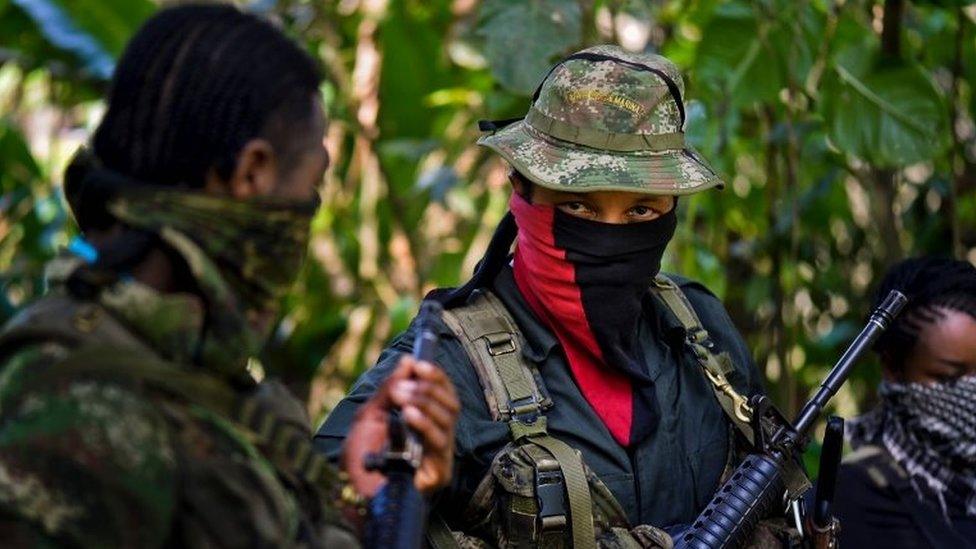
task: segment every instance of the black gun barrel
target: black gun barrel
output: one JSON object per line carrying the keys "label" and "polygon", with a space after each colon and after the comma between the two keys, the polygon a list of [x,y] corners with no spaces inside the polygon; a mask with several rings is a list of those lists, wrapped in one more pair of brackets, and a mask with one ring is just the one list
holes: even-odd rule
{"label": "black gun barrel", "polygon": [[418,330],[414,340],[413,355],[416,359],[429,362],[433,361],[438,337],[431,327],[429,319],[439,317],[443,310],[442,306],[438,302],[431,300],[426,300],[421,306],[418,318]]}
{"label": "black gun barrel", "polygon": [[782,439],[773,440],[773,449],[749,455],[715,495],[690,528],[674,539],[676,549],[710,549],[743,547],[751,537],[758,521],[769,513],[776,505],[784,503],[785,487],[783,474],[784,464],[794,458],[794,453],[802,448],[805,436],[829,399],[833,396],[848,377],[853,366],[907,303],[907,298],[899,291],[892,291],[870,317],[867,325],[848,348],[815,395],[804,407],[794,427],[784,426],[780,433]]}
{"label": "black gun barrel", "polygon": [[855,364],[863,354],[887,328],[908,301],[907,296],[896,290],[892,290],[883,301],[872,313],[867,324],[851,344],[831,371],[816,393],[802,409],[794,423],[794,429],[801,439],[806,436],[815,423],[827,402],[834,396],[849,376]]}

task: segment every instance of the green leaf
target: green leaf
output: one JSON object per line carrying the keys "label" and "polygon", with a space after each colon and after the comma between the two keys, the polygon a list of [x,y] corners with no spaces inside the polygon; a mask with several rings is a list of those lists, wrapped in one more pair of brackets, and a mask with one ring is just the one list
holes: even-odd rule
{"label": "green leaf", "polygon": [[111,76],[115,61],[124,48],[125,44],[141,23],[155,11],[155,5],[149,0],[13,0],[35,23],[41,32],[52,44],[77,56],[89,71],[100,78],[107,79]]}
{"label": "green leaf", "polygon": [[945,8],[949,8],[961,6],[968,6],[976,3],[976,0],[914,0],[913,4],[935,6]]}
{"label": "green leaf", "polygon": [[780,57],[770,49],[769,42],[761,39],[759,26],[751,11],[742,9],[718,15],[710,20],[702,32],[702,40],[699,46],[695,62],[695,73],[697,80],[720,96],[728,95],[735,106],[744,106],[756,101],[774,99],[784,84],[784,71]]}
{"label": "green leaf", "polygon": [[821,97],[822,113],[826,122],[830,139],[840,150],[866,160],[879,167],[898,167],[929,159],[940,153],[947,144],[945,128],[946,114],[941,96],[929,78],[920,68],[913,66],[879,67],[860,77],[841,64],[834,64],[831,77],[826,81]]}
{"label": "green leaf", "polygon": [[582,33],[580,5],[574,0],[488,0],[480,6],[481,24],[477,33],[486,38],[486,54],[493,74],[504,87],[524,95],[531,94],[545,75],[558,55],[566,53],[581,42]]}

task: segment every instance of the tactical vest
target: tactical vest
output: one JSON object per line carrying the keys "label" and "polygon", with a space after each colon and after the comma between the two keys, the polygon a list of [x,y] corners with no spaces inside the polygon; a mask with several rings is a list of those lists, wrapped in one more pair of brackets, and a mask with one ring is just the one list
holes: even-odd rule
{"label": "tactical vest", "polygon": [[[283,411],[277,394],[271,398],[256,391],[242,392],[234,390],[224,380],[165,361],[101,306],[95,303],[76,300],[66,295],[50,295],[39,300],[17,315],[0,333],[0,368],[17,352],[31,345],[55,344],[66,350],[65,358],[42,366],[29,379],[23,391],[42,388],[58,380],[78,378],[131,382],[187,403],[203,407],[228,420],[247,437],[283,478],[306,483],[318,492],[323,501],[329,501],[341,489],[338,475],[323,456],[313,448],[308,424]],[[358,546],[350,533],[340,529],[328,529],[329,546]],[[343,521],[335,506],[326,505],[322,523],[340,525]]]}
{"label": "tactical vest", "polygon": [[[477,372],[492,419],[508,423],[512,440],[495,456],[487,476],[480,482],[464,520],[489,536],[501,547],[671,547],[670,537],[662,531],[646,525],[631,528],[625,513],[610,491],[585,464],[579,452],[548,433],[545,414],[554,404],[540,389],[541,379],[535,366],[523,358],[522,349],[525,343],[516,323],[500,300],[488,290],[478,290],[464,306],[444,311],[444,320],[465,350]],[[746,398],[735,390],[726,377],[734,369],[727,353],[717,353],[715,346],[683,292],[673,281],[660,274],[654,281],[650,291],[684,327],[687,335],[685,343],[699,364],[725,414],[750,444],[754,435],[750,425],[752,411]],[[469,545],[464,533],[450,531],[441,517],[433,516],[428,539],[438,549]]]}

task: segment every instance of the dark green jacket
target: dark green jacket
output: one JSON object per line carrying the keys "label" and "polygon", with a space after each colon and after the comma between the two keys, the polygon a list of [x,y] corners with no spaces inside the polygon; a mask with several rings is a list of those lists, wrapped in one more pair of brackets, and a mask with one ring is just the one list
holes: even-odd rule
{"label": "dark green jacket", "polygon": [[[698,363],[683,344],[684,330],[677,320],[649,294],[645,300],[644,316],[639,328],[641,345],[656,385],[663,413],[657,432],[629,450],[618,444],[578,390],[556,337],[534,317],[515,285],[510,268],[496,279],[494,290],[516,320],[526,340],[524,355],[537,365],[545,388],[555,405],[546,413],[550,434],[581,451],[586,464],[602,479],[625,509],[632,524],[663,526],[690,523],[715,493],[729,454],[730,427]],[[437,360],[456,385],[463,407],[456,430],[457,464],[455,481],[439,501],[439,507],[452,524],[460,526],[456,519],[489,467],[495,453],[511,440],[507,424],[491,420],[476,371],[447,326],[441,326],[442,337]],[[762,390],[759,377],[745,345],[719,300],[699,283],[675,277],[719,349],[729,352],[737,370],[729,378],[736,388],[748,395]],[[376,366],[365,372],[320,428],[315,438],[316,446],[335,459],[358,406],[368,398],[393,369],[400,354],[412,350],[413,325],[383,352]]]}

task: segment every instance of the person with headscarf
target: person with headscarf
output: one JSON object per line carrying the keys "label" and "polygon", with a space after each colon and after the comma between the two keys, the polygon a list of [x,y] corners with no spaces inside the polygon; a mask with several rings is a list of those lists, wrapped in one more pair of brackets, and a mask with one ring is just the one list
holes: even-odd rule
{"label": "person with headscarf", "polygon": [[836,513],[841,522],[840,547],[976,547],[976,268],[968,262],[929,257],[910,259],[894,266],[886,275],[879,290],[879,299],[895,288],[909,296],[910,303],[876,344],[883,368],[883,379],[878,388],[880,403],[869,412],[848,422],[847,436],[855,452],[846,458],[839,473]]}

